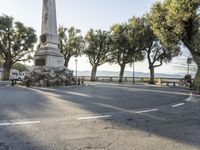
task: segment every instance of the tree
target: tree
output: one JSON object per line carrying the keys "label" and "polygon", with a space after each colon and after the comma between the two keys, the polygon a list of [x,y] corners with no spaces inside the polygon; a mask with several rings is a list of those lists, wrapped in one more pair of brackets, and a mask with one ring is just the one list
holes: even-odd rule
{"label": "tree", "polygon": [[0,69],[2,67],[3,63],[3,59],[1,55],[0,56]]}
{"label": "tree", "polygon": [[4,71],[4,80],[9,80],[10,72],[10,71],[12,67],[16,62],[25,61],[30,59],[30,55],[29,54],[33,52],[34,45],[37,40],[36,34],[34,29],[30,27],[25,27],[23,24],[23,23],[16,21],[15,23],[13,18],[6,15],[2,15],[4,16],[0,16],[0,54],[2,57],[4,61],[3,67]]}
{"label": "tree", "polygon": [[97,67],[104,64],[105,63],[109,61],[110,57],[110,33],[106,31],[98,30],[95,31],[92,29],[89,30],[85,37],[86,42],[86,46],[84,51],[84,55],[85,53],[89,59],[89,61],[92,66],[91,81],[95,81],[96,77]]}
{"label": "tree", "polygon": [[69,28],[70,29],[65,28],[62,26],[61,25],[58,29],[59,44],[58,46],[61,51],[61,52],[64,56],[65,61],[65,65],[67,68],[71,57],[73,56],[77,57],[81,54],[84,47],[84,41],[82,35],[80,34],[81,32],[80,30],[73,27]]}
{"label": "tree", "polygon": [[[111,63],[117,63],[120,67],[119,82],[121,82],[123,81],[123,77],[126,65],[129,63],[133,63],[138,61],[142,61],[144,58],[144,54],[141,50],[140,48],[140,44],[137,39],[137,36],[139,32],[139,29],[137,28],[137,24],[134,22],[131,23],[127,24],[116,24],[111,27],[111,32],[112,46]],[[133,20],[137,22],[137,18],[136,18]]]}
{"label": "tree", "polygon": [[163,63],[167,63],[171,61],[173,57],[178,56],[179,54],[179,49],[176,45],[175,47],[168,45],[168,48],[163,46],[158,38],[154,33],[150,26],[148,20],[145,18],[147,17],[144,17],[140,19],[140,25],[141,25],[143,29],[139,37],[141,38],[142,42],[141,42],[145,52],[146,52],[146,54],[149,66],[150,74],[150,79],[149,83],[151,84],[155,84],[154,80],[155,74],[154,76],[155,68],[159,67],[163,65]]}
{"label": "tree", "polygon": [[27,71],[28,70],[26,66],[23,64],[19,63],[15,63],[12,67],[12,69],[20,70],[18,71],[20,72]]}
{"label": "tree", "polygon": [[194,60],[198,67],[198,70],[195,79],[195,86],[199,88],[200,86],[200,41],[199,43],[200,37],[200,22],[199,11],[200,1],[198,0],[166,0],[163,2],[158,2],[154,4],[151,10],[149,20],[152,28],[155,34],[159,37],[163,44],[168,45],[169,43],[173,43],[180,46],[183,44],[189,50],[192,55]]}

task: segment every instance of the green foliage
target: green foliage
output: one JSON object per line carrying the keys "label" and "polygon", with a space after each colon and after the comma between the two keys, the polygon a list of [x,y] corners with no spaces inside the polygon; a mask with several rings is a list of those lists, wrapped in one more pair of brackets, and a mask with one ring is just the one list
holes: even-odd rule
{"label": "green foliage", "polygon": [[126,66],[126,64],[130,64],[135,62],[144,60],[145,53],[142,51],[141,46],[142,39],[140,38],[140,34],[142,31],[142,29],[139,23],[139,18],[133,17],[128,23],[122,24],[116,24],[111,27],[111,32],[112,46],[111,63],[116,63],[120,65],[120,71],[119,78],[119,82],[122,82],[123,78],[124,71]]}
{"label": "green foliage", "polygon": [[187,40],[197,33],[198,29],[198,25],[197,26],[194,24],[198,24],[199,20],[198,17],[197,13],[197,9],[200,4],[199,0],[165,0],[163,3],[159,2],[155,3],[152,8],[149,17],[149,21],[155,33],[161,40],[163,44],[168,45],[169,43],[180,44],[180,41]]}
{"label": "green foliage", "polygon": [[19,61],[22,61],[27,60],[23,57],[30,53],[33,52],[34,43],[35,43],[37,39],[36,37],[35,30],[29,27],[25,27],[22,23],[18,22],[14,22],[14,19],[11,17],[4,15],[0,17],[0,53],[4,60],[5,59],[8,57],[9,54],[12,58],[11,63],[13,64]]}
{"label": "green foliage", "polygon": [[80,54],[81,56],[82,51],[84,48],[84,41],[82,36],[81,35],[81,31],[78,29],[73,28],[75,27],[68,28],[70,29],[65,28],[62,26],[61,25],[58,29],[59,44],[58,46],[61,51],[61,52],[64,56],[65,60],[65,66],[68,67],[68,63],[69,63],[71,57],[73,56],[78,57]]}
{"label": "green foliage", "polygon": [[144,54],[141,50],[141,42],[139,36],[140,31],[141,33],[141,29],[139,25],[138,24],[138,18],[132,18],[132,20],[130,20],[128,24],[116,24],[111,27],[112,48],[112,56],[111,63],[116,63],[120,65],[125,65],[129,63],[140,61],[142,61],[144,58]]}
{"label": "green foliage", "polygon": [[1,55],[0,56],[0,69],[2,66],[4,61]]}
{"label": "green foliage", "polygon": [[110,57],[110,32],[99,30],[93,31],[95,30],[91,29],[89,30],[85,37],[86,45],[84,52],[89,59],[89,61],[92,66],[91,81],[95,81],[96,77],[97,67],[104,64],[105,63],[109,61]]}
{"label": "green foliage", "polygon": [[27,67],[23,64],[19,63],[15,63],[12,67],[12,69],[20,70],[18,71],[20,72],[27,71]]}
{"label": "green foliage", "polygon": [[160,66],[164,63],[169,63],[172,59],[174,57],[178,56],[180,52],[180,50],[178,46],[174,44],[168,43],[168,45],[167,46],[163,46],[160,41],[159,39],[154,33],[146,17],[142,17],[140,21],[142,28],[143,26],[143,31],[141,35],[141,39],[143,40],[142,45],[142,46],[147,54],[147,58],[149,62],[149,65],[154,67],[158,67]]}
{"label": "green foliage", "polygon": [[0,16],[0,54],[4,61],[4,66],[3,64],[4,70],[4,78],[5,80],[9,79],[9,73],[12,66],[14,64],[17,62],[21,61],[25,61],[30,59],[30,55],[33,51],[34,45],[37,40],[36,36],[35,31],[34,29],[30,27],[26,27],[20,22],[14,22],[14,20],[13,18],[6,15],[2,15],[4,16]]}
{"label": "green foliage", "polygon": [[[199,13],[200,1],[198,0],[165,0],[163,3],[159,2],[154,4],[151,10],[150,14],[148,18],[152,28],[154,32],[160,39],[163,45],[167,46],[170,45],[180,45],[184,44],[184,46],[188,48],[188,49],[191,53],[195,62],[198,66],[200,69],[200,46],[199,42],[200,36],[200,20]],[[197,74],[195,78],[195,82],[196,86],[200,87],[200,70],[198,69],[198,70]]]}
{"label": "green foliage", "polygon": [[162,45],[159,39],[154,33],[146,17],[144,17],[140,19],[140,25],[143,29],[139,37],[141,38],[142,42],[142,46],[146,54],[149,66],[150,74],[150,79],[149,83],[154,84],[155,84],[154,79],[154,69],[163,65],[163,63],[167,63],[171,61],[173,57],[178,56],[180,52],[179,48],[178,46],[174,44],[172,45],[169,43],[167,47]]}
{"label": "green foliage", "polygon": [[85,37],[86,42],[86,46],[84,52],[88,57],[91,65],[94,66],[99,66],[109,61],[110,57],[110,33],[106,31],[98,30],[95,31],[92,29],[89,30]]}

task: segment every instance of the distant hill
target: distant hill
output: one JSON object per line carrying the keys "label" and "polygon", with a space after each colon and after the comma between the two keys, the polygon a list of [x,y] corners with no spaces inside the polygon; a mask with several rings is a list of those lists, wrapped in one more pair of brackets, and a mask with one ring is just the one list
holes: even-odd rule
{"label": "distant hill", "polygon": [[[184,75],[176,74],[167,74],[157,73],[156,72],[155,77],[162,78],[183,78]],[[97,76],[119,76],[119,72],[111,71],[98,71],[97,74]],[[77,72],[78,76],[89,76],[91,75],[91,71],[79,71]],[[149,77],[149,73],[137,72],[135,72],[135,77]],[[132,72],[128,71],[125,71],[124,76],[125,77],[132,77]]]}
{"label": "distant hill", "polygon": [[[171,74],[159,73],[155,73],[155,77],[160,78],[183,78],[184,76],[184,74]],[[97,76],[112,76],[117,77],[119,76],[119,72],[115,71],[98,71],[97,74]],[[135,72],[135,77],[149,77],[150,75],[149,73],[139,72]],[[77,72],[78,76],[89,76],[91,75],[91,71],[79,71]],[[132,77],[133,75],[134,74],[130,71],[125,71],[124,76],[125,77]],[[31,70],[34,68],[29,66],[27,67],[30,71]]]}

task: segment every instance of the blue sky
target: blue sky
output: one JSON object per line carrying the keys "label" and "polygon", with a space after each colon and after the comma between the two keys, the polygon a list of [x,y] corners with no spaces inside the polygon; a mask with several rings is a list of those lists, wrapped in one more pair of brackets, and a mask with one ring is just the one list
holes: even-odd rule
{"label": "blue sky", "polygon": [[[136,16],[140,16],[149,11],[152,4],[155,0],[97,0],[57,0],[57,13],[58,23],[67,27],[74,26],[81,29],[85,34],[90,28],[103,29],[108,29],[112,24],[117,23],[125,22],[134,15]],[[38,31],[38,34],[40,34],[42,4],[42,0],[36,0],[32,1],[26,0],[0,0],[0,14],[4,13],[12,16],[20,21],[21,21],[27,25],[32,26]]]}
{"label": "blue sky", "polygon": [[[107,30],[115,23],[121,23],[125,22],[133,16],[141,16],[150,10],[151,6],[157,0],[56,0],[57,6],[57,19],[58,25],[62,25],[66,27],[74,26],[77,28],[81,29],[84,35],[90,28]],[[37,30],[38,37],[40,34],[41,23],[42,5],[42,0],[0,0],[0,14],[4,14],[12,16],[17,20],[23,22],[26,26],[30,26]],[[185,58],[176,58],[172,63],[156,69],[156,72],[160,73],[164,72],[165,73],[179,73],[181,70],[177,70],[172,66],[180,60]],[[91,67],[86,57],[78,58],[78,70],[91,70]],[[104,65],[99,67],[98,70],[119,71],[119,65],[114,65],[110,66],[108,63]],[[146,61],[136,64],[136,71],[144,72],[148,72],[148,65]],[[70,69],[74,70],[75,66],[75,61],[72,59],[69,66]],[[127,65],[126,71],[130,71],[133,69]]]}

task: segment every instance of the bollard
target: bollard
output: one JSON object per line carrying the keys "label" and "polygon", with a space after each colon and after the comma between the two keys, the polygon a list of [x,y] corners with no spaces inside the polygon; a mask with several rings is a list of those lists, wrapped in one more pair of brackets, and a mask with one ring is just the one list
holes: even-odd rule
{"label": "bollard", "polygon": [[30,87],[30,80],[28,79],[26,83],[26,86],[29,87]]}
{"label": "bollard", "polygon": [[16,85],[14,84],[14,80],[12,78],[11,83],[12,81],[11,86],[12,86]]}
{"label": "bollard", "polygon": [[78,85],[80,85],[80,78],[78,78]]}
{"label": "bollard", "polygon": [[69,85],[68,84],[68,80],[66,78],[65,82],[65,86]]}
{"label": "bollard", "polygon": [[84,84],[84,78],[82,76],[82,84]]}
{"label": "bollard", "polygon": [[50,83],[48,79],[46,82],[46,86],[49,87],[50,85]]}

